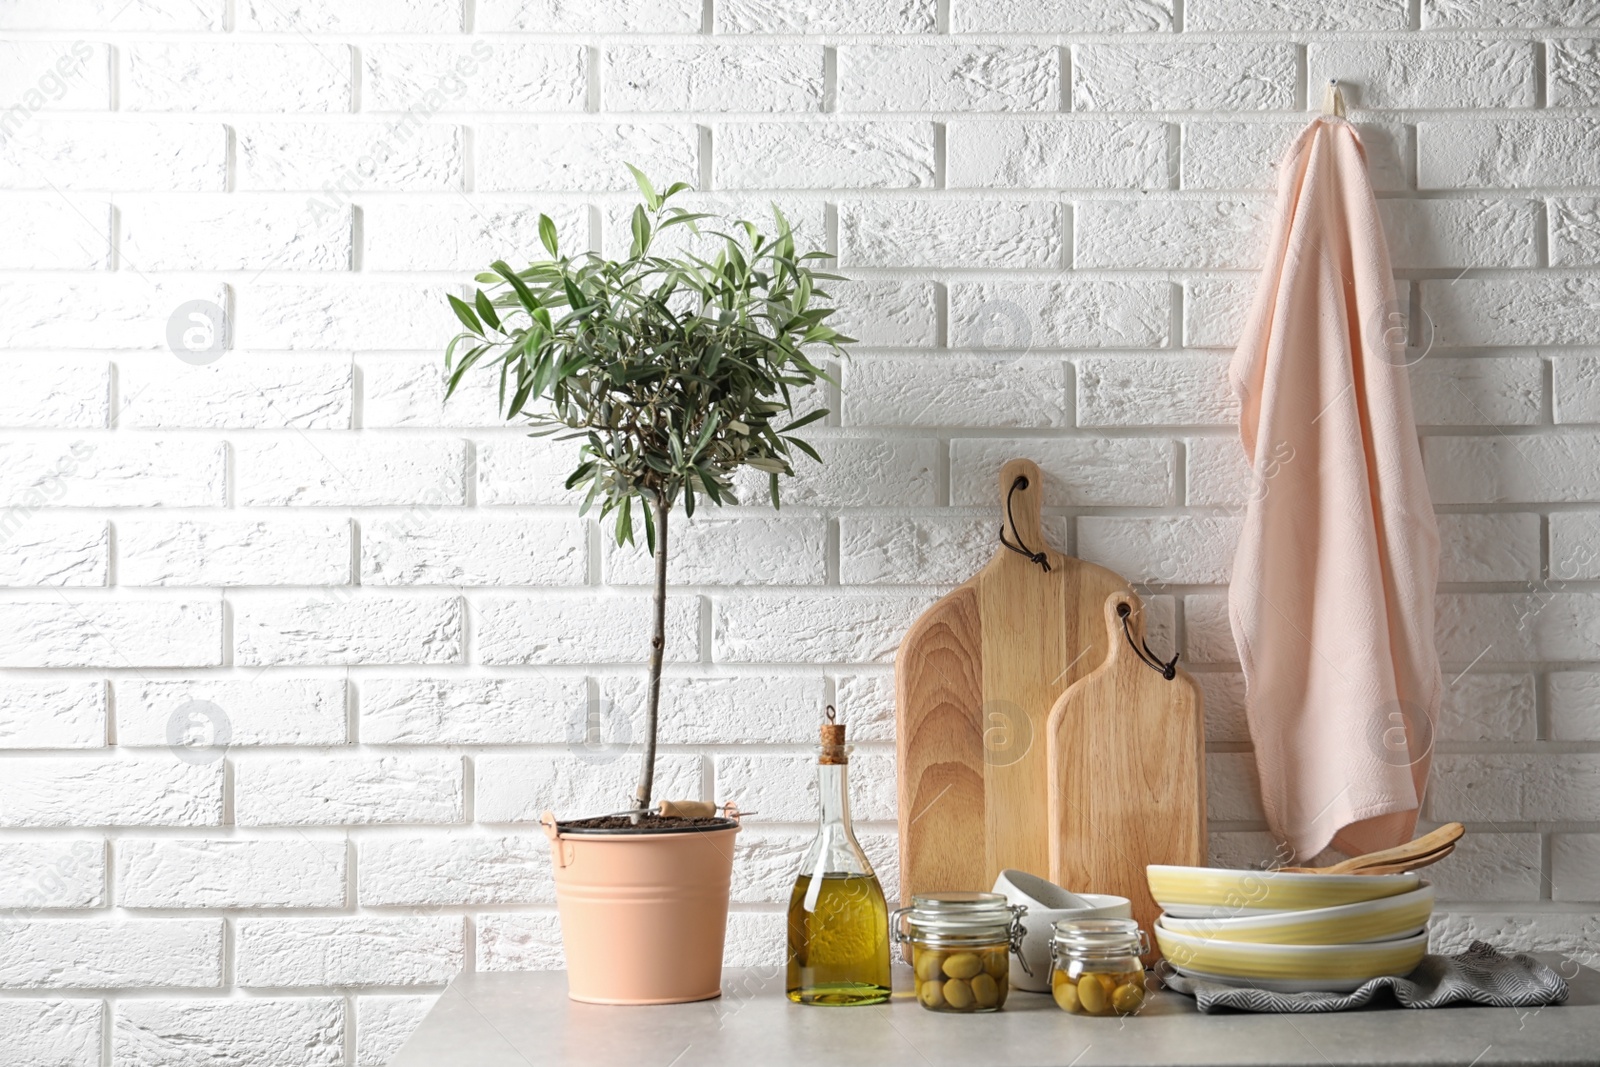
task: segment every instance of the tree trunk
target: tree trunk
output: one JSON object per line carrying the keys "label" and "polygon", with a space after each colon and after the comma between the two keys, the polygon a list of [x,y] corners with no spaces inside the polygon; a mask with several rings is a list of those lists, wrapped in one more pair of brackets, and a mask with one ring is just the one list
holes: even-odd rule
{"label": "tree trunk", "polygon": [[651,806],[654,770],[657,743],[658,718],[665,638],[665,617],[667,586],[668,521],[669,509],[663,496],[658,495],[653,502],[655,538],[654,626],[649,665],[650,670],[643,764],[635,801],[634,822]]}

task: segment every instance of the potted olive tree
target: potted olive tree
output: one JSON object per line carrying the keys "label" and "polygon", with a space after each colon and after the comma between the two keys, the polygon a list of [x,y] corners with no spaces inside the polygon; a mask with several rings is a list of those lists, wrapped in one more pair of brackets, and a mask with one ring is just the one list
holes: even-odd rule
{"label": "potted olive tree", "polygon": [[[579,442],[567,487],[583,492],[582,512],[611,518],[617,544],[633,543],[641,527],[654,563],[653,619],[642,765],[637,788],[622,814],[559,822],[547,813],[571,997],[591,1002],[635,1004],[698,1000],[718,996],[736,820],[715,814],[676,818],[653,810],[653,782],[665,633],[669,519],[678,506],[691,517],[698,501],[736,503],[734,475],[747,467],[766,474],[772,506],[779,504],[779,477],[792,474],[796,454],[821,459],[794,431],[827,416],[826,408],[797,413],[798,394],[827,375],[806,352],[812,346],[839,352],[849,340],[825,323],[834,310],[816,283],[836,277],[810,269],[819,252],[797,253],[789,224],[775,208],[773,235],[744,220],[720,229],[669,201],[688,186],[681,182],[658,194],[640,171],[630,166],[644,199],[631,213],[631,249],[624,259],[562,252],[552,220],[539,217],[540,238],[549,257],[518,271],[497,260],[470,301],[449,298],[464,327],[445,352],[451,393],[474,366],[497,371],[504,415],[531,423],[535,435],[555,434]],[[653,253],[657,235],[676,226],[695,235],[685,246],[714,252]]]}

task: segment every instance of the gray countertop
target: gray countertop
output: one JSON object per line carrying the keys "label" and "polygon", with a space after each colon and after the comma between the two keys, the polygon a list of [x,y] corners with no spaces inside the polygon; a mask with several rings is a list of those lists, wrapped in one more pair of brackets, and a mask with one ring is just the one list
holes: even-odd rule
{"label": "gray countertop", "polygon": [[919,1008],[909,994],[909,972],[896,975],[896,999],[889,1005],[857,1008],[801,1007],[786,1001],[782,970],[726,970],[721,999],[674,1006],[610,1007],[574,1003],[566,997],[564,972],[462,974],[450,986],[390,1067],[771,1067],[881,1067],[904,1064],[914,1067],[1022,1067],[1183,1064],[1249,1066],[1286,1064],[1345,1065],[1600,1065],[1600,974],[1585,968],[1571,983],[1572,995],[1566,1005],[1536,1009],[1474,1008],[1411,1010],[1396,1007],[1322,1015],[1200,1015],[1189,998],[1167,991],[1155,994],[1140,1016],[1125,1020],[1069,1017],[1046,996],[1013,991],[1003,1012],[973,1016],[940,1015]]}

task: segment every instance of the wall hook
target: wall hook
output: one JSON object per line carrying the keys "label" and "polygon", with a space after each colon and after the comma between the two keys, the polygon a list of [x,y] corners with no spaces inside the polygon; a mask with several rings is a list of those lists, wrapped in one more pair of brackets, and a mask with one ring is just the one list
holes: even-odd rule
{"label": "wall hook", "polygon": [[1346,118],[1346,110],[1345,101],[1336,79],[1330,79],[1324,92],[1321,111],[1324,116]]}

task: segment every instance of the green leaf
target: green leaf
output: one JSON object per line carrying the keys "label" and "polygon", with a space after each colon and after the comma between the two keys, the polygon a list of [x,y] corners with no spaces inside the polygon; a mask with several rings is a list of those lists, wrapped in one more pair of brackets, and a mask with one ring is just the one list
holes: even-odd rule
{"label": "green leaf", "polygon": [[494,270],[516,293],[523,307],[531,312],[540,305],[522,279],[502,260],[497,260],[491,265]]}
{"label": "green leaf", "polygon": [[829,409],[817,409],[779,429],[779,433],[786,433],[803,427],[829,416]]}
{"label": "green leaf", "polygon": [[473,333],[481,336],[484,332],[482,324],[470,308],[461,300],[453,294],[447,294],[447,298],[458,319]]}
{"label": "green leaf", "polygon": [[502,330],[501,321],[486,294],[481,289],[475,291],[474,306],[479,317],[496,330]]}
{"label": "green leaf", "polygon": [[555,224],[547,214],[540,214],[538,224],[540,239],[544,247],[553,259],[558,257],[558,237]]}
{"label": "green leaf", "polygon": [[632,174],[644,198],[646,204],[651,211],[659,210],[661,199],[655,191],[649,180],[642,171],[631,163],[624,163]]}

